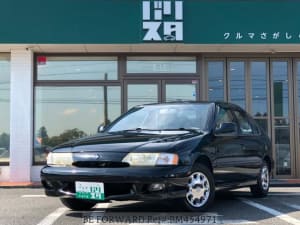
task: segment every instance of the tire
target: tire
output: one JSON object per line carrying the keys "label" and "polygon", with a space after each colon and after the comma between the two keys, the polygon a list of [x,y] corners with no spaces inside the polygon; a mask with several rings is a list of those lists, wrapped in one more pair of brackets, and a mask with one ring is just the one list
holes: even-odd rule
{"label": "tire", "polygon": [[250,187],[251,192],[254,197],[264,197],[268,195],[270,182],[270,175],[269,177],[270,172],[268,166],[268,164],[264,161],[260,169],[259,176],[258,174],[257,180],[257,184]]}
{"label": "tire", "polygon": [[183,200],[185,207],[188,211],[197,212],[201,212],[206,211],[209,206],[213,203],[215,195],[215,189],[214,178],[212,172],[204,165],[198,163],[194,165],[190,178],[187,184],[187,191],[186,195]]}
{"label": "tire", "polygon": [[96,201],[95,203],[93,202],[83,200],[72,198],[60,198],[60,199],[63,204],[64,205],[70,209],[75,210],[89,210],[96,205]]}

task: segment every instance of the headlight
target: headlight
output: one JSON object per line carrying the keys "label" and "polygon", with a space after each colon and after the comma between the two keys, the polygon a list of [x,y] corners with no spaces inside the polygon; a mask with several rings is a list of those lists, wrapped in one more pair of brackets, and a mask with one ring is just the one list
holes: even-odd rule
{"label": "headlight", "polygon": [[126,155],[126,157],[121,161],[124,162],[125,162],[131,165],[132,166],[147,166],[166,165],[178,165],[178,163],[179,159],[177,154],[165,153],[130,153]]}
{"label": "headlight", "polygon": [[52,152],[48,154],[47,159],[47,165],[52,166],[71,166],[73,162],[73,154],[71,153],[54,153]]}

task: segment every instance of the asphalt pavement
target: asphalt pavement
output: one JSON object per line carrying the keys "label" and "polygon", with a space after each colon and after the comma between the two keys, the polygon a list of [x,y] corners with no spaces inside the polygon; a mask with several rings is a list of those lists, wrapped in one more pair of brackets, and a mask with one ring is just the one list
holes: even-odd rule
{"label": "asphalt pavement", "polygon": [[122,224],[139,225],[154,224],[196,224],[247,224],[270,225],[288,225],[286,224],[300,225],[300,187],[275,187],[271,188],[269,196],[265,198],[258,199],[251,196],[247,188],[234,191],[217,193],[215,202],[207,213],[196,213],[191,214],[185,211],[182,206],[171,201],[140,202],[132,201],[116,202],[97,204],[95,208],[91,211],[73,211],[68,209],[61,204],[58,198],[54,198],[46,197],[42,188],[0,188],[0,225],[71,225]]}

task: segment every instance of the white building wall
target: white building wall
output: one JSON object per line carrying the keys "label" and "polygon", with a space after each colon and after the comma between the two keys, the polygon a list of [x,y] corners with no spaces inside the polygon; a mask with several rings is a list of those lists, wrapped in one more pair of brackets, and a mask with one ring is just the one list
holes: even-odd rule
{"label": "white building wall", "polygon": [[30,50],[11,50],[11,87],[10,110],[10,172],[9,170],[10,177],[10,181],[15,182],[29,182],[31,179],[32,153],[33,113],[33,52]]}
{"label": "white building wall", "polygon": [[40,173],[41,169],[45,166],[32,166],[31,169],[31,181],[34,182],[40,182],[41,178],[40,180]]}

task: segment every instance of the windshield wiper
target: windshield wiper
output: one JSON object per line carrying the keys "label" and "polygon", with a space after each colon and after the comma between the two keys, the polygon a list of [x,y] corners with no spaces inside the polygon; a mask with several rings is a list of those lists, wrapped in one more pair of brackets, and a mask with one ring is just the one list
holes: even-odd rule
{"label": "windshield wiper", "polygon": [[111,133],[122,133],[133,132],[137,132],[139,133],[143,131],[159,131],[159,132],[162,130],[158,129],[150,129],[138,128],[134,128],[136,129],[131,129],[123,130],[108,132]]}
{"label": "windshield wiper", "polygon": [[108,132],[109,133],[128,133],[132,132],[143,133],[145,131],[155,132],[170,131],[186,131],[199,134],[204,134],[204,132],[199,128],[186,128],[180,127],[182,128],[170,129],[149,129],[139,128],[123,130]]}
{"label": "windshield wiper", "polygon": [[186,128],[180,127],[182,128],[170,129],[162,129],[162,131],[187,131],[200,134],[204,134],[204,130],[203,132],[200,128]]}

